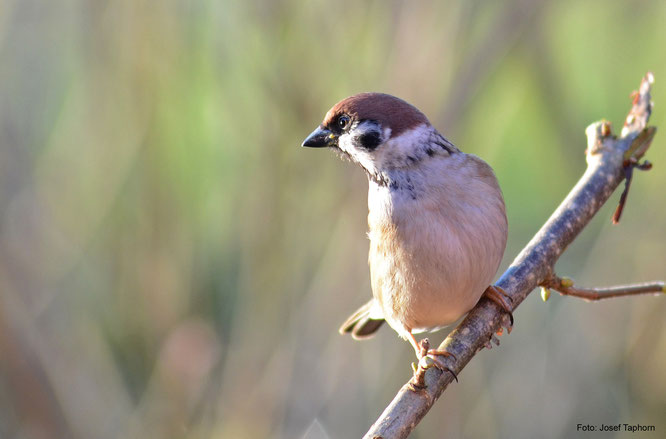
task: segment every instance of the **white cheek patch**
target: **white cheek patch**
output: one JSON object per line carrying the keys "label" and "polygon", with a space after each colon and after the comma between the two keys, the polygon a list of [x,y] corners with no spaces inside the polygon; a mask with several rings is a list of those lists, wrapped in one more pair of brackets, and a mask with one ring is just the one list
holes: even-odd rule
{"label": "white cheek patch", "polygon": [[365,121],[355,125],[347,132],[341,135],[338,140],[338,147],[370,173],[376,175],[383,171],[413,164],[426,154],[423,146],[429,144],[433,131],[432,127],[426,124],[422,124],[406,131],[395,137],[391,138],[391,128],[384,128],[381,132],[381,140],[377,149],[369,150],[360,145],[361,138],[372,133],[377,133],[378,126],[373,121]]}
{"label": "white cheek patch", "polygon": [[355,161],[365,168],[368,172],[373,173],[377,172],[376,164],[371,152],[357,148],[354,143],[354,138],[358,135],[358,131],[354,131],[354,134],[346,133],[340,136],[338,140],[338,147],[345,152]]}

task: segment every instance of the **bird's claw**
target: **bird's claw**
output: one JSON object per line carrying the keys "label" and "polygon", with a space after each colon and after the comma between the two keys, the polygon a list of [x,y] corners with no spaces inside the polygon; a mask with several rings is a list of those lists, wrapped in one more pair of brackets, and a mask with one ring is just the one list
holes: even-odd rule
{"label": "bird's claw", "polygon": [[[512,298],[501,288],[493,285],[491,285],[484,291],[483,295],[487,298],[495,303],[503,309],[507,314],[510,320],[510,324],[506,326],[508,334],[510,333],[514,323]],[[501,336],[501,330],[497,332],[499,332]]]}

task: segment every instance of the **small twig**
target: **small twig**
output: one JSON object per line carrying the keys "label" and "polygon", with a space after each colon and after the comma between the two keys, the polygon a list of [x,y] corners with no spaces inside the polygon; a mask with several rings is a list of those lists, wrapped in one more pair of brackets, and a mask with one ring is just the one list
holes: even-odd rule
{"label": "small twig", "polygon": [[650,283],[646,283],[600,288],[585,288],[575,287],[571,279],[554,276],[540,284],[544,288],[555,290],[561,294],[581,298],[590,301],[595,301],[618,297],[648,294],[661,294],[666,293],[666,288],[664,282],[659,281]]}
{"label": "small twig", "polygon": [[[634,169],[644,170],[646,171],[652,169],[652,164],[646,160],[639,164],[639,160],[649,147],[656,132],[656,127],[645,127],[632,142],[629,148],[624,154],[623,168],[625,173],[625,187],[622,193],[617,207],[612,217],[612,224],[618,224],[625,205],[628,194],[631,184]],[[610,133],[610,124],[603,124],[602,131],[606,126]]]}

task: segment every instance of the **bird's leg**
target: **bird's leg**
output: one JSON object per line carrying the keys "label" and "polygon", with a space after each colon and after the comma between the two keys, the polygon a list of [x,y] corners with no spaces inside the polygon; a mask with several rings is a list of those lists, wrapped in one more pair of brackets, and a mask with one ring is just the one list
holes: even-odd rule
{"label": "bird's leg", "polygon": [[512,315],[513,309],[512,300],[510,296],[501,288],[493,285],[491,285],[484,291],[483,296],[484,296],[495,303],[499,306],[509,315],[510,319],[510,326],[506,329],[510,332],[514,322],[513,313]]}
{"label": "bird's leg", "polygon": [[[447,366],[439,357],[452,357],[455,362],[456,358],[455,355],[443,349],[430,349],[430,344],[428,339],[426,338],[418,342],[410,330],[408,330],[409,337],[408,339],[412,345],[419,360],[419,365],[425,369],[433,365],[441,370],[450,372],[457,381],[457,374]],[[415,378],[419,372],[417,369],[415,372]],[[426,360],[422,360],[427,357],[430,361]]]}
{"label": "bird's leg", "polygon": [[411,330],[407,330],[408,339],[415,351],[416,355],[419,360],[427,354],[429,349],[429,342],[427,338],[422,340],[421,342],[418,342],[412,333]]}

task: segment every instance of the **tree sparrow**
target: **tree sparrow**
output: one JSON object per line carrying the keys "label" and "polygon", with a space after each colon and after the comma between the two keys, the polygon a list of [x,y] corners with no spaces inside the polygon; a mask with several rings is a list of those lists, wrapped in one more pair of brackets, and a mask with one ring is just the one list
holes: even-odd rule
{"label": "tree sparrow", "polygon": [[[322,124],[304,140],[303,147],[330,147],[360,165],[367,174],[369,183],[368,218],[370,246],[369,261],[373,298],[352,315],[340,328],[340,333],[350,333],[355,340],[370,337],[385,321],[403,338],[411,343],[419,359],[426,355],[450,355],[445,351],[429,350],[426,342],[418,343],[413,334],[437,329],[454,322],[470,310],[484,293],[510,314],[511,306],[505,293],[495,287],[488,287],[496,272],[505,249],[508,226],[502,194],[492,168],[478,157],[461,151],[437,131],[417,108],[394,96],[378,93],[362,93],[344,99],[328,111]],[[447,369],[440,362],[436,360],[438,366]]]}

